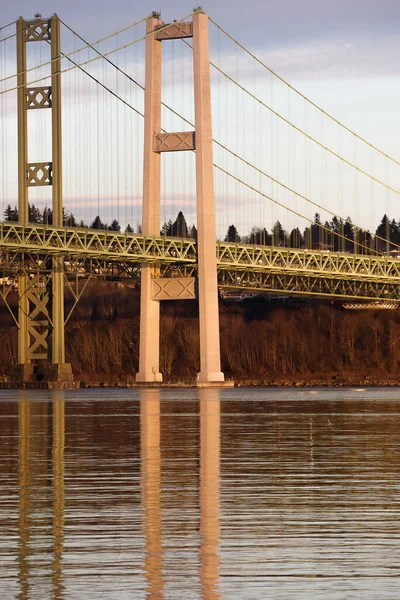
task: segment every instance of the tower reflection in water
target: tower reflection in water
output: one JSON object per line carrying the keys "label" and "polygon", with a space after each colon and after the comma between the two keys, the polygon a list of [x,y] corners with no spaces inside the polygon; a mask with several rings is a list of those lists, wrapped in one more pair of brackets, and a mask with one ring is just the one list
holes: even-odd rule
{"label": "tower reflection in water", "polygon": [[[37,507],[37,489],[40,479],[46,481],[48,474],[48,455],[51,447],[52,489],[53,493],[52,510],[52,530],[53,548],[51,568],[52,591],[49,593],[54,600],[63,599],[62,562],[64,547],[64,517],[65,505],[64,482],[65,411],[64,393],[61,391],[53,392],[52,402],[38,403],[28,400],[29,394],[22,390],[18,404],[19,442],[19,550],[18,554],[19,572],[19,600],[28,600],[40,591],[43,581],[40,577],[33,577],[30,571],[30,565],[37,569],[34,556],[43,550],[38,542],[37,533],[32,531],[33,511],[37,512],[35,529],[39,530],[43,522],[47,521],[48,511],[47,506]],[[41,436],[42,429],[40,425],[34,430],[32,420],[47,421],[49,436]],[[38,589],[33,588],[36,579]]]}
{"label": "tower reflection in water", "polygon": [[[65,401],[63,392],[53,392],[51,400],[34,402],[31,395],[21,392],[18,407],[19,438],[18,445],[19,462],[18,481],[19,514],[18,529],[18,599],[23,600],[39,597],[61,600],[72,597],[71,550],[74,540],[70,538],[68,547],[65,542],[65,500],[67,492],[65,488]],[[162,516],[163,493],[162,484],[162,446],[160,442],[162,426],[161,405],[167,413],[170,400],[160,401],[160,390],[143,389],[139,391],[140,407],[140,452],[141,488],[136,491],[141,494],[144,547],[143,573],[146,583],[146,597],[158,600],[168,595],[171,576],[166,566],[171,559],[171,546],[163,545]],[[218,600],[220,560],[219,550],[220,528],[219,506],[220,482],[220,402],[218,389],[199,390],[199,421],[200,431],[198,448],[195,430],[191,439],[200,464],[198,498],[200,510],[199,551],[193,550],[191,555],[199,566],[197,571],[201,597],[205,600]],[[186,535],[178,520],[176,524],[178,538]],[[181,485],[178,479],[172,482],[176,489]],[[74,490],[70,490],[71,497],[73,502]],[[133,528],[133,535],[140,533]],[[193,476],[196,481],[196,465]],[[125,423],[132,424],[130,417]],[[179,438],[179,427],[175,434]],[[96,450],[97,457],[101,448]]]}
{"label": "tower reflection in water", "polygon": [[[220,398],[218,389],[199,389],[200,403],[200,486],[199,493],[200,515],[200,583],[203,600],[218,600],[221,596],[218,590],[220,562],[219,547],[220,526],[219,507],[220,475]],[[162,537],[161,476],[161,449],[160,440],[161,424],[160,391],[156,389],[148,390],[142,389],[140,393],[141,464],[142,499],[146,553],[145,565],[147,585],[147,598],[163,599],[164,582],[162,567],[163,548]]]}
{"label": "tower reflection in water", "polygon": [[157,600],[163,598],[162,553],[161,487],[161,461],[160,438],[160,390],[144,389],[140,391],[140,428],[141,450],[141,477],[143,516],[143,523],[145,542],[145,573],[148,597]]}
{"label": "tower reflection in water", "polygon": [[218,587],[220,561],[219,552],[220,522],[219,512],[220,460],[220,401],[218,389],[207,388],[199,390],[200,396],[200,529],[201,539],[200,562],[200,578],[204,600],[215,600],[220,598]]}

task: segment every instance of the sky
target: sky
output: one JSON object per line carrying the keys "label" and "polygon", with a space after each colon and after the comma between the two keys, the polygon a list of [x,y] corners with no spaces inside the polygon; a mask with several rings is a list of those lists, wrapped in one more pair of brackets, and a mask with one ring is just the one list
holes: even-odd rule
{"label": "sky", "polygon": [[[399,139],[400,53],[400,2],[393,0],[334,0],[286,0],[256,1],[220,0],[216,2],[203,2],[203,9],[218,23],[283,77],[327,111],[394,157],[400,159]],[[214,120],[224,109],[220,107],[225,102],[228,129],[240,131],[234,136],[223,129],[219,121],[214,127],[214,133],[240,150],[247,160],[258,160],[254,148],[259,144],[259,153],[265,160],[256,164],[279,178],[286,177],[286,182],[325,205],[330,202],[332,210],[346,212],[352,199],[358,197],[352,218],[364,227],[375,228],[384,208],[399,220],[398,195],[378,190],[379,186],[362,181],[362,177],[348,173],[345,166],[330,165],[331,157],[318,159],[322,153],[304,146],[308,167],[302,154],[302,144],[293,133],[286,133],[247,98],[233,101],[233,93],[221,86],[220,100],[215,103]],[[16,1],[12,3],[1,0],[1,26],[21,15],[30,19],[36,11],[45,16],[55,13],[90,42],[115,31],[155,10],[160,11],[164,22],[180,18],[192,12],[193,4],[182,1],[158,1],[155,7],[142,0],[136,2],[93,0],[63,2],[57,1]],[[218,40],[215,36],[211,53],[227,72],[274,107],[320,136],[352,160],[357,158],[364,169],[375,169],[374,174],[400,188],[399,167],[389,166],[377,156],[368,154],[345,136],[339,139],[335,132],[308,108],[304,109],[298,98],[286,100],[285,89],[276,84],[272,103],[267,74],[233,46],[225,42],[217,49]],[[256,207],[246,217],[236,208],[233,217],[241,222],[244,229],[250,226],[257,212],[270,228],[272,219],[280,218],[292,226],[297,222],[294,216],[274,210],[263,212]],[[222,184],[215,192],[228,203],[241,193],[235,185],[229,190]],[[331,169],[340,174],[343,182],[333,193],[332,175],[322,175]],[[282,191],[266,186],[263,190],[286,202],[290,200]],[[310,215],[317,211],[296,201],[296,211]],[[263,145],[263,136],[275,139],[268,150]],[[309,168],[316,182],[311,184],[311,173],[300,178],[300,172]],[[256,187],[255,178],[251,174],[247,181]],[[173,99],[173,94],[167,90],[165,98]],[[166,197],[170,191],[167,182],[164,186]],[[248,204],[254,201],[245,192]],[[245,133],[253,127],[246,142]],[[283,165],[285,152],[288,164]],[[293,151],[286,148],[296,145]]]}

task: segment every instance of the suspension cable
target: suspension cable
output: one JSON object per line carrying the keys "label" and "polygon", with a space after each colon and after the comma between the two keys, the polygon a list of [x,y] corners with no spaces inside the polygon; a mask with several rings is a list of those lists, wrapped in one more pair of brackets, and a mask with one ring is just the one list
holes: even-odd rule
{"label": "suspension cable", "polygon": [[[63,57],[68,59],[73,65],[72,67],[62,70],[62,73],[78,68],[91,78],[94,81],[129,108],[135,112],[140,116],[144,117],[143,113],[130,104],[92,75],[82,68],[85,65],[101,58],[106,60],[120,72],[126,76],[134,83],[144,90],[144,87],[133,79],[124,71],[107,58],[111,54],[144,40],[148,35],[154,35],[154,31],[134,41],[103,54],[89,43],[84,47],[89,48],[97,52],[98,56],[89,60],[79,63],[70,58],[70,55],[80,51],[77,50],[68,54],[61,53]],[[231,150],[213,138],[213,142],[226,151],[245,164],[289,191],[320,209],[334,216],[338,217],[343,221],[344,219],[335,213],[294,190],[266,173]],[[225,169],[214,163],[214,167],[248,188],[252,191],[262,196],[299,217],[313,224],[313,220],[290,208],[243,181]],[[352,243],[355,241],[320,224],[318,226],[332,234],[344,239]],[[192,123],[173,109],[163,102],[162,104],[169,110],[188,124],[193,127]],[[211,65],[245,91],[251,95],[253,95],[212,63]],[[70,27],[66,26],[68,29],[84,42],[86,41],[80,36]],[[355,168],[377,182],[386,185],[356,167]],[[17,89],[21,86],[19,86],[6,90],[0,92],[2,94]],[[359,230],[369,234],[370,232],[353,224]],[[117,34],[118,32],[99,40],[102,41]],[[361,247],[365,248],[370,252],[370,248],[361,244],[357,244]],[[190,17],[193,13],[178,20],[182,21]],[[157,31],[163,30],[170,25],[166,24]],[[119,31],[125,31],[135,25],[131,25]],[[377,235],[375,237],[383,241],[389,241]],[[51,77],[47,76],[29,83],[31,83]],[[389,186],[385,186],[396,193],[400,193]],[[332,151],[320,144],[325,149],[334,154]],[[396,243],[390,242],[394,246],[400,247]],[[135,23],[139,24],[149,17]],[[257,97],[253,98],[263,104]],[[287,123],[297,129],[291,122]],[[50,61],[42,65],[49,64],[54,61]],[[185,43],[192,48],[191,44]],[[338,154],[336,158],[341,158]],[[100,42],[94,42],[95,45]],[[278,117],[280,114],[275,113]],[[379,252],[373,251],[377,254]],[[354,166],[350,163],[347,164]],[[341,159],[347,162],[345,159]]]}
{"label": "suspension cable", "polygon": [[[63,25],[78,38],[85,43],[87,48],[89,48],[98,54],[102,58],[112,66],[119,72],[129,79],[130,81],[139,87],[143,90],[146,89],[141,84],[134,79],[125,71],[119,67],[119,66],[106,56],[98,49],[94,47],[95,42],[92,44],[88,42],[79,34],[73,29],[61,20],[60,21]],[[69,57],[66,55],[62,55],[66,58]]]}
{"label": "suspension cable", "polygon": [[1,26],[0,25],[0,30],[6,29],[7,28],[15,24],[17,20],[15,20],[5,25]]}
{"label": "suspension cable", "polygon": [[[222,149],[231,154],[231,155],[270,180],[314,206],[320,210],[326,212],[332,216],[336,217],[346,223],[346,218],[334,212],[304,195],[291,188],[245,159],[217,140],[213,138],[213,142]],[[64,57],[66,58],[87,75],[100,86],[120,101],[129,108],[144,118],[144,115],[137,109],[84,69],[68,56],[63,54]],[[132,82],[143,90],[146,88],[135,80],[125,71],[119,67],[97,49],[93,48],[96,53],[114,67]],[[162,105],[176,116],[192,127],[195,125],[163,101]],[[353,223],[354,227],[358,230],[370,235],[370,231]],[[83,43],[87,41],[74,31],[69,28]],[[375,238],[385,242],[389,240],[378,235],[374,235]],[[400,249],[400,246],[393,242],[389,242],[394,246]],[[213,165],[217,168],[221,168],[217,165]],[[345,238],[350,242],[350,238]],[[163,133],[166,130],[162,129]],[[315,221],[309,220],[313,223]]]}
{"label": "suspension cable", "polygon": [[[356,243],[354,240],[338,232],[333,231],[329,228],[321,224],[317,224],[312,219],[293,209],[276,200],[270,196],[262,192],[239,178],[217,164],[213,162],[213,166],[220,171],[233,179],[237,182],[243,185],[252,191],[262,196],[275,204],[314,225],[315,225],[331,234],[354,244]],[[362,243],[357,245],[368,250],[370,254],[372,249]],[[374,254],[380,255],[379,251],[373,249]]]}
{"label": "suspension cable", "polygon": [[114,97],[120,101],[129,108],[136,112],[140,116],[144,118],[144,114],[142,113],[132,105],[122,98],[116,93],[94,76],[83,68],[82,65],[77,63],[72,59],[69,56],[65,55],[61,52],[61,55],[74,65],[77,68],[87,75],[88,77],[105,90],[107,91]]}
{"label": "suspension cable", "polygon": [[[91,44],[87,44],[80,48],[73,50],[65,56],[70,56],[74,54],[79,53],[86,49],[95,45],[103,42],[113,37],[114,36],[124,32],[131,28],[139,25],[145,21],[149,17],[147,16],[142,19],[136,22],[125,27],[118,31],[108,35],[96,41]],[[21,70],[21,74],[27,73],[36,69],[52,64],[57,59],[55,58],[41,64],[22,71]],[[13,74],[4,78],[0,80],[0,84],[1,83],[17,76],[17,74]],[[63,21],[59,20],[61,24],[65,25]],[[68,27],[68,29],[74,33],[72,29]],[[18,34],[14,33],[12,37]]]}
{"label": "suspension cable", "polygon": [[[140,42],[153,35],[162,31],[171,25],[168,24],[143,36],[142,37],[104,53],[103,57],[106,57]],[[102,56],[96,56],[71,67],[60,71],[60,73],[66,73],[80,66],[86,65],[99,60]],[[25,85],[21,84],[2,91],[0,91],[0,95],[16,90]],[[51,78],[51,74],[29,82],[29,85],[41,81]],[[190,17],[194,14],[193,12],[175,21],[178,22],[182,22]],[[33,68],[40,68],[57,60],[58,59],[54,59]],[[16,74],[0,81],[0,82],[16,76]],[[65,55],[66,58],[75,52]],[[140,22],[144,20],[143,18]]]}
{"label": "suspension cable", "polygon": [[[367,177],[376,183],[397,194],[400,195],[400,191],[390,186],[381,180],[375,177],[371,174],[365,171],[320,142],[315,138],[307,133],[287,119],[268,105],[254,94],[248,90],[232,77],[226,73],[210,60],[210,65],[214,68],[221,74],[247,94],[254,100],[264,107],[288,125],[311,141],[338,159]],[[183,39],[182,41],[193,50],[192,45]]]}
{"label": "suspension cable", "polygon": [[8,36],[4,38],[0,38],[0,42],[4,42],[13,38],[17,35],[15,31],[13,34],[11,34]]}
{"label": "suspension cable", "polygon": [[[289,186],[288,186],[248,161],[221,143],[214,139],[213,142],[221,148],[231,154],[235,158],[239,160],[262,175],[266,177],[271,181],[275,183],[309,203],[322,211],[326,212],[332,216],[338,218],[344,222],[346,222],[347,218],[339,215],[340,214],[334,212],[320,204],[312,200],[308,197],[298,192]],[[387,243],[389,241],[391,245],[400,249],[400,245],[374,233],[374,237],[379,240]],[[368,234],[372,235],[370,231],[364,228],[359,227],[355,222],[353,226],[358,230]]]}
{"label": "suspension cable", "polygon": [[358,134],[314,102],[272,69],[253,53],[249,50],[235,38],[225,30],[210,17],[209,20],[211,22],[230,39],[268,71],[303,99],[319,111],[348,132],[377,152],[396,164],[400,166],[400,161],[394,158]]}

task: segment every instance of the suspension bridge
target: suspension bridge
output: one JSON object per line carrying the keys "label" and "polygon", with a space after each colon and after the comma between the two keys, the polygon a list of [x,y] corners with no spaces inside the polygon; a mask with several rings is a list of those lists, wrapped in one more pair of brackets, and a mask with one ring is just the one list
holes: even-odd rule
{"label": "suspension bridge", "polygon": [[[199,9],[181,19],[165,24],[157,12],[91,44],[55,15],[49,18],[19,19],[0,28],[1,190],[0,205],[7,220],[0,222],[1,295],[18,328],[18,360],[13,377],[19,382],[31,381],[38,361],[44,361],[44,378],[67,385],[72,382],[72,371],[65,358],[64,327],[91,278],[137,279],[141,288],[140,344],[138,382],[162,381],[159,365],[159,301],[198,298],[200,329],[200,383],[223,383],[220,365],[218,310],[218,290],[248,290],[341,299],[361,306],[366,302],[400,303],[400,248],[390,220],[386,219],[386,230],[371,234],[369,220],[377,217],[377,209],[394,212],[399,191],[396,187],[398,161],[314,103]],[[191,238],[183,227],[173,238],[165,234],[177,209],[193,222]],[[9,277],[17,282],[18,312],[11,309]],[[64,314],[64,289],[69,288],[75,301],[70,313]],[[290,235],[280,226],[283,220],[293,228]],[[240,238],[238,229],[250,234]]]}

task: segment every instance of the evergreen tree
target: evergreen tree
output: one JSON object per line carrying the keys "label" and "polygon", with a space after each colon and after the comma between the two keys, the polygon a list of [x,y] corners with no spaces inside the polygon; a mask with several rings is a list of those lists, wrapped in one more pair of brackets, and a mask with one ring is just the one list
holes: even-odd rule
{"label": "evergreen tree", "polygon": [[400,230],[398,225],[394,218],[391,222],[390,225],[390,238],[393,243],[397,246],[399,246],[400,244]]}
{"label": "evergreen tree", "polygon": [[384,239],[376,239],[376,249],[381,252],[388,252],[390,247],[390,221],[387,215],[385,213],[381,221],[376,230],[376,235]]}
{"label": "evergreen tree", "polygon": [[128,223],[125,229],[125,233],[133,234],[134,232],[134,230],[129,223]]}
{"label": "evergreen tree", "polygon": [[350,217],[347,217],[347,218],[344,224],[343,231],[343,235],[344,235],[346,239],[344,241],[344,248],[346,252],[354,252],[354,228]]}
{"label": "evergreen tree", "polygon": [[344,225],[343,220],[338,218],[339,217],[334,216],[330,224],[330,228],[332,232],[332,249],[335,251],[343,250],[343,238],[341,237],[344,233]]}
{"label": "evergreen tree", "polygon": [[70,213],[69,214],[63,206],[63,224],[64,226],[73,227],[77,227],[77,224],[74,216],[72,212]]}
{"label": "evergreen tree", "polygon": [[15,206],[13,209],[10,204],[9,204],[5,210],[4,213],[4,217],[6,221],[17,222],[19,217],[18,208]]}
{"label": "evergreen tree", "polygon": [[321,227],[321,222],[319,213],[315,213],[314,218],[314,222],[312,223],[310,228],[311,232],[311,247],[314,249],[318,249],[322,246],[324,239],[322,234],[324,230]]}
{"label": "evergreen tree", "polygon": [[325,221],[324,226],[325,230],[324,231],[324,239],[325,249],[333,250],[332,249],[332,236],[330,223],[327,221]]}
{"label": "evergreen tree", "polygon": [[236,228],[233,224],[228,227],[228,228],[227,232],[225,236],[224,241],[234,243],[239,243],[240,241],[240,237]]}
{"label": "evergreen tree", "polygon": [[103,224],[101,220],[99,215],[97,215],[93,221],[90,226],[91,229],[103,229],[107,228],[107,226]]}
{"label": "evergreen tree", "polygon": [[289,236],[289,244],[291,248],[301,248],[303,245],[303,238],[299,229],[300,228],[293,228]]}
{"label": "evergreen tree", "polygon": [[172,228],[173,224],[171,220],[167,221],[169,222],[164,222],[161,229],[161,235],[166,236],[172,236]]}
{"label": "evergreen tree", "polygon": [[42,213],[39,208],[38,208],[33,204],[28,204],[28,219],[30,223],[41,223],[43,222],[42,217],[43,217]]}
{"label": "evergreen tree", "polygon": [[197,240],[197,229],[195,225],[193,224],[189,230],[189,237],[194,239]]}
{"label": "evergreen tree", "polygon": [[115,219],[114,219],[111,224],[108,228],[110,231],[114,231],[118,232],[122,229],[121,228],[117,220]]}
{"label": "evergreen tree", "polygon": [[42,220],[43,224],[48,225],[52,225],[53,220],[52,219],[52,209],[47,207],[45,207],[43,211],[42,218]]}
{"label": "evergreen tree", "polygon": [[172,226],[172,231],[170,235],[174,237],[180,237],[185,238],[189,237],[187,223],[182,211],[179,211],[179,212],[175,221]]}
{"label": "evergreen tree", "polygon": [[265,228],[261,229],[256,227],[253,227],[248,238],[248,243],[252,244],[261,245],[272,245],[272,237]]}
{"label": "evergreen tree", "polygon": [[272,228],[272,245],[276,246],[280,246],[284,245],[285,241],[285,232],[279,220],[278,219]]}

